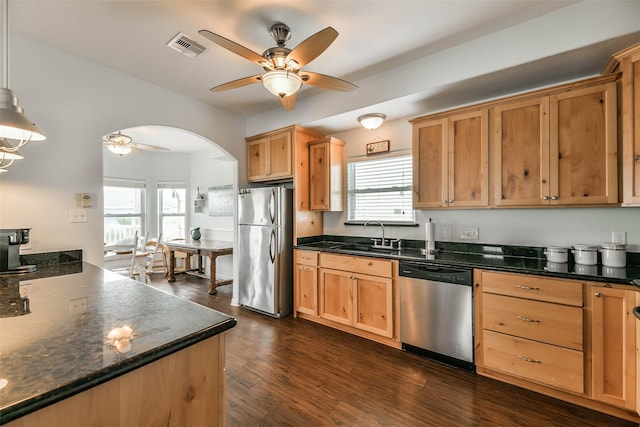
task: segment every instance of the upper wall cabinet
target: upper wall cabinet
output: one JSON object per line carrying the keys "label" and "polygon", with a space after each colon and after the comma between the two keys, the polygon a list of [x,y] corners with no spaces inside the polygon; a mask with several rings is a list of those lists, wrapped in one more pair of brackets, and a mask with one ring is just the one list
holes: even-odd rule
{"label": "upper wall cabinet", "polygon": [[287,130],[272,133],[261,137],[257,139],[248,139],[247,154],[248,181],[253,182],[258,182],[284,179],[293,177],[293,158],[292,137],[291,132]]}
{"label": "upper wall cabinet", "polygon": [[621,105],[620,113],[622,134],[622,206],[640,206],[640,42],[618,53],[614,54],[602,73],[621,72],[622,76],[620,81]]}
{"label": "upper wall cabinet", "polygon": [[488,191],[489,186],[488,167],[488,113],[486,109],[458,112],[443,116],[434,116],[424,119],[416,119],[412,121],[413,127],[413,204],[416,209],[433,208],[482,207],[488,205],[489,198]]}
{"label": "upper wall cabinet", "polygon": [[493,201],[495,206],[595,205],[618,203],[617,162],[616,88],[614,81],[597,84],[590,80],[585,86],[575,85],[562,91],[528,99],[497,104],[492,110],[493,162]]}
{"label": "upper wall cabinet", "polygon": [[343,164],[344,160],[343,148],[345,143],[337,138],[331,137],[316,141],[309,142],[309,161],[310,209],[322,211],[343,211],[343,198],[342,194],[343,182],[344,168]]}

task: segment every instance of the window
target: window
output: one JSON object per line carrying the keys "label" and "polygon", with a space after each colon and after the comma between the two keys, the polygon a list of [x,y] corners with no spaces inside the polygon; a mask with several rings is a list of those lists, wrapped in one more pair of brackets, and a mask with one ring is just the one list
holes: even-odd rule
{"label": "window", "polygon": [[374,220],[397,223],[415,223],[415,217],[412,205],[412,159],[410,155],[406,155],[379,159],[348,163],[347,172],[348,186],[347,190],[348,222]]}
{"label": "window", "polygon": [[139,237],[145,234],[145,186],[144,182],[129,180],[119,180],[111,179],[106,181],[103,188],[104,200],[104,239],[105,245],[113,245],[132,238],[137,230]]}
{"label": "window", "polygon": [[185,239],[186,217],[186,185],[183,183],[158,183],[158,221],[163,240],[181,239]]}

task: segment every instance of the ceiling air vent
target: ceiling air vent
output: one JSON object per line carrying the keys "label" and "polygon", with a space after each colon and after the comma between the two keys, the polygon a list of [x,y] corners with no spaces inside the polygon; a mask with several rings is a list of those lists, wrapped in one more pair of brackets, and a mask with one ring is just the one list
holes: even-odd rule
{"label": "ceiling air vent", "polygon": [[167,43],[167,46],[188,56],[194,58],[198,56],[206,50],[206,48],[200,44],[192,40],[182,33],[178,33],[176,36]]}

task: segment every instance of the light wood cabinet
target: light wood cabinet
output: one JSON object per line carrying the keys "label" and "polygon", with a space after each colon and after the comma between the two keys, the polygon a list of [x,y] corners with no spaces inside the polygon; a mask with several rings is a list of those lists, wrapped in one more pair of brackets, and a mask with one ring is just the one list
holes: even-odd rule
{"label": "light wood cabinet", "polygon": [[293,157],[292,138],[291,132],[287,130],[271,134],[248,142],[247,147],[247,153],[248,181],[253,182],[261,182],[275,180],[279,180],[293,177],[293,165],[292,161]]}
{"label": "light wood cabinet", "polygon": [[304,313],[314,316],[318,316],[318,270],[317,265],[318,253],[313,251],[295,250],[294,281],[294,316],[298,313]]}
{"label": "light wood cabinet", "polygon": [[607,77],[576,84],[525,99],[518,99],[496,104],[491,111],[493,160],[493,205],[500,206],[602,205],[618,203],[616,92],[615,77]]}
{"label": "light wood cabinet", "polygon": [[320,287],[320,317],[360,329],[389,338],[393,337],[393,275],[392,261],[386,260],[321,253],[320,258],[319,283]]}
{"label": "light wood cabinet", "polygon": [[479,207],[487,206],[489,201],[488,150],[488,110],[482,109],[471,111],[463,111],[444,116],[435,116],[413,120],[413,204],[416,209],[428,208]]}
{"label": "light wood cabinet", "polygon": [[591,328],[592,350],[592,382],[593,398],[599,401],[629,409],[636,410],[636,367],[635,363],[636,353],[636,319],[632,312],[636,299],[636,292],[631,290],[616,289],[603,285],[593,285],[590,289],[590,294],[592,314]]}
{"label": "light wood cabinet", "polygon": [[323,234],[323,221],[322,212],[310,210],[309,189],[309,142],[325,138],[322,134],[294,125],[246,138],[247,144],[247,170],[249,182],[292,181],[294,190],[293,197],[293,244],[295,245],[299,237],[317,236]]}
{"label": "light wood cabinet", "polygon": [[343,211],[343,197],[342,193],[343,185],[344,168],[343,164],[344,160],[343,148],[345,143],[337,138],[331,137],[316,141],[309,142],[309,154],[310,158],[309,163],[310,208],[313,210],[326,211]]}
{"label": "light wood cabinet", "polygon": [[479,362],[483,368],[511,375],[547,386],[580,394],[585,393],[584,368],[582,283],[497,272],[482,272],[480,280],[482,286],[479,310],[481,314],[479,335]]}
{"label": "light wood cabinet", "polygon": [[620,103],[620,115],[622,150],[621,162],[622,174],[622,206],[640,206],[640,42],[630,47],[613,55],[604,69],[603,73],[621,72],[620,87],[621,98]]}
{"label": "light wood cabinet", "polygon": [[639,403],[636,360],[640,360],[640,330],[632,309],[640,303],[640,293],[628,286],[560,279],[522,274],[477,270],[475,274],[476,290],[474,297],[475,310],[476,366],[477,373],[510,383],[577,404],[637,422],[640,408]]}

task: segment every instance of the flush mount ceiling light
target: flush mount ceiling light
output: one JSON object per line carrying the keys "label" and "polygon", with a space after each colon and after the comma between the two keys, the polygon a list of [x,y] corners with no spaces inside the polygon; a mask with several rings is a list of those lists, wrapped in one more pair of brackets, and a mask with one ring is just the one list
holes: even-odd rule
{"label": "flush mount ceiling light", "polygon": [[17,96],[9,87],[9,0],[4,0],[4,87],[0,89],[0,138],[4,138],[18,141],[18,143],[12,146],[8,144],[0,146],[0,152],[5,153],[15,152],[21,147],[32,141],[39,141],[47,139],[43,133],[36,127],[34,123],[25,116],[22,109],[19,105]]}
{"label": "flush mount ceiling light", "polygon": [[297,92],[301,87],[303,83],[301,77],[296,74],[286,71],[276,70],[267,72],[262,77],[262,82],[264,87],[273,94],[281,98],[289,96]]}
{"label": "flush mount ceiling light", "polygon": [[372,113],[368,114],[362,115],[357,119],[363,127],[370,130],[377,129],[383,122],[386,118],[386,115],[381,113]]}

